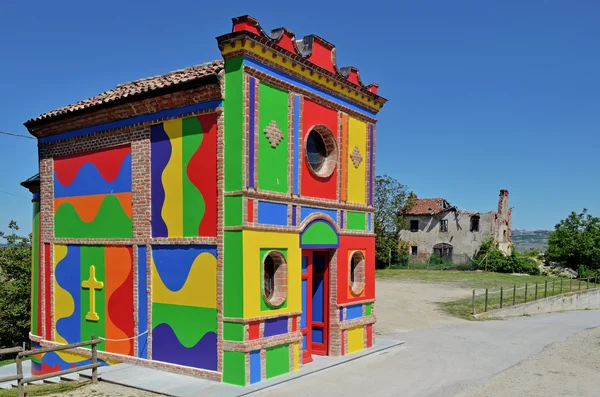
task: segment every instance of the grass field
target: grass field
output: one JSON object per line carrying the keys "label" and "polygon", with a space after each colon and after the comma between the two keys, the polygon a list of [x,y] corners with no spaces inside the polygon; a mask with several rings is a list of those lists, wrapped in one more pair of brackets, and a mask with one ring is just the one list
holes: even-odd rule
{"label": "grass field", "polygon": [[[500,292],[502,288],[502,306],[509,306],[513,304],[513,290],[516,286],[514,300],[516,304],[525,303],[525,287],[527,283],[527,301],[538,299],[563,293],[597,287],[592,280],[588,285],[586,280],[581,282],[563,278],[540,276],[520,276],[509,274],[480,272],[409,270],[385,269],[387,270],[378,270],[376,274],[378,279],[391,279],[395,280],[427,282],[450,285],[471,290],[476,290],[475,313],[483,312],[485,308],[485,289],[488,288],[488,311],[500,307]],[[471,315],[473,308],[471,294],[463,299],[447,302],[441,304],[445,311],[452,315],[467,319],[472,319]]]}

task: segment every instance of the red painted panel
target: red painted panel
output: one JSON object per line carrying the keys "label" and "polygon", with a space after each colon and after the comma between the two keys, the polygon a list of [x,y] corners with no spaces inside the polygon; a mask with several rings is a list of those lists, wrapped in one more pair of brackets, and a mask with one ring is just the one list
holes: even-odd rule
{"label": "red painted panel", "polygon": [[259,339],[260,335],[260,322],[256,321],[254,322],[250,322],[249,325],[249,339],[252,340]]}
{"label": "red painted panel", "polygon": [[300,154],[302,157],[302,168],[301,191],[302,196],[314,197],[335,200],[336,196],[338,165],[332,175],[326,178],[322,178],[318,177],[309,169],[304,152],[305,148],[304,143],[309,132],[315,125],[324,125],[331,131],[337,140],[338,132],[338,113],[334,110],[318,104],[305,98],[302,117],[303,127],[302,143],[300,147]]}
{"label": "red painted panel", "polygon": [[254,221],[253,217],[254,213],[254,200],[250,199],[248,199],[247,204],[247,219],[248,223],[253,223]]}
{"label": "red painted panel", "polygon": [[344,336],[345,334],[343,330],[341,332],[341,355],[343,356],[345,353],[345,347]]}
{"label": "red painted panel", "polygon": [[88,153],[84,155],[80,153],[73,155],[57,158],[54,161],[54,168],[56,177],[62,185],[70,185],[74,180],[81,167],[86,163],[91,163],[97,168],[101,175],[106,181],[110,182],[114,181],[117,177],[121,168],[124,158],[131,153],[131,147],[129,145],[120,147],[103,149]]}
{"label": "red painted panel", "polygon": [[298,318],[296,317],[292,317],[292,332],[296,332],[297,328],[297,324]]}
{"label": "red painted panel", "polygon": [[134,320],[132,314],[134,312],[133,295],[133,270],[132,266],[133,260],[132,251],[132,247],[105,247],[105,267],[106,265],[105,288],[107,301],[106,334],[106,338],[111,340],[106,340],[106,351],[114,353],[132,356],[134,353],[134,344],[132,339],[125,339],[134,337]]}
{"label": "red painted panel", "polygon": [[312,48],[312,53],[308,60],[313,63],[333,73],[337,73],[336,72],[333,65],[333,58],[332,51],[333,49],[330,44],[325,43],[320,40],[320,38],[315,36]]}
{"label": "red painted panel", "polygon": [[52,335],[53,334],[52,329],[51,306],[50,281],[50,271],[51,267],[50,258],[50,244],[45,242],[44,247],[44,299],[43,299],[45,310],[45,328],[44,339],[49,340],[53,340]]}
{"label": "red painted panel", "polygon": [[36,336],[42,336],[42,297],[42,286],[41,277],[43,273],[42,260],[41,260],[43,252],[43,246],[41,242],[42,230],[42,220],[41,213],[40,211],[39,221],[38,242],[37,251],[38,257],[37,270],[38,278],[38,282],[36,287],[38,291],[37,292],[37,328],[38,329],[34,330]]}
{"label": "red painted panel", "polygon": [[278,43],[277,44],[281,47],[295,54],[297,54],[297,52],[294,43],[294,37],[291,33],[287,32],[284,32],[281,37]]}
{"label": "red painted panel", "polygon": [[[375,298],[375,237],[351,236],[340,236],[340,245],[338,251],[338,259],[337,302],[340,304],[365,300]],[[350,291],[349,280],[349,255],[355,250],[360,250],[364,251],[365,259],[365,289],[363,294],[359,297],[355,297],[348,293]]]}
{"label": "red painted panel", "polygon": [[198,232],[200,237],[216,237],[217,233],[217,160],[216,152],[217,136],[217,113],[212,113],[198,116],[203,132],[201,145],[191,158],[186,171],[190,182],[201,192],[204,202],[204,214],[200,224]]}
{"label": "red painted panel", "polygon": [[370,325],[367,325],[367,348],[372,347],[373,341],[372,343],[373,339],[372,324],[368,324]]}

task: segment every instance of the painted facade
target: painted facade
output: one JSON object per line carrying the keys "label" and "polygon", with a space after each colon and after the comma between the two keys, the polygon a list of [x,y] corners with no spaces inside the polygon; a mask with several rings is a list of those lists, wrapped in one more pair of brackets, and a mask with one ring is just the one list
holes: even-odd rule
{"label": "painted facade", "polygon": [[[334,46],[316,35],[297,41],[289,30],[282,28],[266,34],[255,19],[247,16],[233,19],[233,32],[216,38],[224,60],[122,85],[114,90],[30,120],[25,124],[39,142],[40,174],[22,184],[34,193],[31,340],[37,347],[88,340],[93,334],[104,338],[99,355],[105,365],[124,361],[240,385],[251,384],[310,365],[313,355],[341,356],[371,347],[374,342],[375,304],[375,240],[373,229],[376,116],[386,100],[377,94],[377,85],[362,85],[357,69],[336,67]],[[62,355],[41,355],[34,359],[34,373],[49,372],[89,362],[89,350],[76,349]]]}

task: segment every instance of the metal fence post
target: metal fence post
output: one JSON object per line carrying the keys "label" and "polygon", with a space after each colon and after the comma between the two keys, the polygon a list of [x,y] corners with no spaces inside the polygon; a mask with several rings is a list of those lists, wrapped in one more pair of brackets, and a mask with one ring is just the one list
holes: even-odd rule
{"label": "metal fence post", "polygon": [[538,298],[538,284],[536,281],[535,288],[535,295],[534,300],[537,300]]}
{"label": "metal fence post", "polygon": [[544,298],[548,297],[547,296],[547,280],[545,280],[545,285],[544,294]]}
{"label": "metal fence post", "polygon": [[[91,336],[92,340],[92,364],[96,364],[97,362],[97,344],[95,343],[96,337],[95,333]],[[92,383],[96,384],[97,383],[98,383],[97,373],[97,369],[95,366],[92,370]]]}
{"label": "metal fence post", "polygon": [[555,294],[555,280],[552,280],[552,296],[556,295]]}
{"label": "metal fence post", "polygon": [[21,357],[17,354],[16,361],[16,365],[17,373],[20,377],[21,378],[17,380],[18,393],[18,397],[24,397],[25,395],[24,391],[23,374],[22,361]]}
{"label": "metal fence post", "polygon": [[472,297],[472,313],[474,316],[475,312],[475,290],[473,290]]}
{"label": "metal fence post", "polygon": [[578,290],[581,290],[581,278],[577,279],[579,280],[579,286]]}
{"label": "metal fence post", "polygon": [[588,276],[587,280],[586,289],[589,289],[589,282],[590,278]]}
{"label": "metal fence post", "polygon": [[528,284],[526,282],[525,287],[525,303],[527,303],[528,288]]}
{"label": "metal fence post", "polygon": [[570,291],[571,293],[572,287],[572,278],[570,278],[569,292]]}
{"label": "metal fence post", "polygon": [[504,307],[503,306],[503,287],[501,287],[500,294],[500,308]]}
{"label": "metal fence post", "polygon": [[485,305],[484,312],[487,312],[488,306],[488,290],[486,287],[485,296]]}
{"label": "metal fence post", "polygon": [[513,290],[513,300],[512,305],[515,306],[516,302],[516,285],[514,285]]}
{"label": "metal fence post", "polygon": [[563,290],[563,279],[561,276],[560,283],[560,294],[562,294]]}

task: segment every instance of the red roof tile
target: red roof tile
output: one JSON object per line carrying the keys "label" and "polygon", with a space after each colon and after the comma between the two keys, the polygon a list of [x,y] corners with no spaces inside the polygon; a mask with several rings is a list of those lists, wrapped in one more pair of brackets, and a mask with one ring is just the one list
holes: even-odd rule
{"label": "red roof tile", "polygon": [[441,213],[448,210],[455,209],[455,207],[451,206],[448,201],[442,198],[422,198],[424,199],[417,198],[415,202],[413,207],[408,211],[403,211],[403,214],[410,215],[432,215]]}
{"label": "red roof tile", "polygon": [[105,92],[93,97],[43,114],[29,120],[24,124],[49,119],[61,115],[72,113],[129,97],[129,98],[170,86],[186,83],[195,80],[210,76],[216,76],[223,68],[223,60],[215,61],[198,65],[156,76],[142,79],[118,85],[113,89]]}

